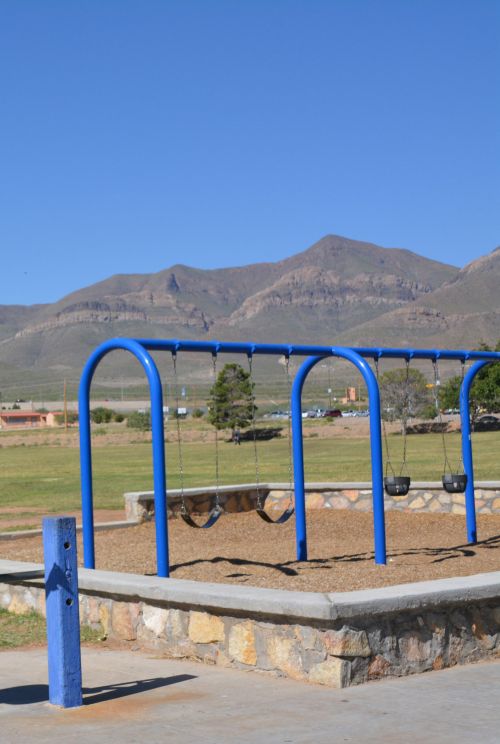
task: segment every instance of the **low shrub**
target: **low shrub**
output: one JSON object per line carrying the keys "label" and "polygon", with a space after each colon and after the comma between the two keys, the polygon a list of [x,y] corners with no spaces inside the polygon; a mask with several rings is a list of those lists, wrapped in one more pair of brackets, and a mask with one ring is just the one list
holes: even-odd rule
{"label": "low shrub", "polygon": [[149,411],[145,412],[135,412],[129,415],[127,419],[127,427],[136,429],[144,431],[151,431],[151,416]]}
{"label": "low shrub", "polygon": [[97,424],[106,423],[110,423],[116,415],[112,409],[101,406],[98,407],[90,411],[90,417],[92,422]]}

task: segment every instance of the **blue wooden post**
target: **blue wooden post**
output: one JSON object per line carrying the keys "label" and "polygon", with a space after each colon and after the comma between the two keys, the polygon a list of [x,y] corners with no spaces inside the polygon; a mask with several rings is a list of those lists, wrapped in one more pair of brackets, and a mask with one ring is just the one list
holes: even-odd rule
{"label": "blue wooden post", "polygon": [[49,699],[52,704],[67,708],[82,706],[82,688],[78,591],[76,531],[76,520],[71,517],[45,517],[43,521],[43,536],[45,571],[46,612],[47,626],[48,654]]}

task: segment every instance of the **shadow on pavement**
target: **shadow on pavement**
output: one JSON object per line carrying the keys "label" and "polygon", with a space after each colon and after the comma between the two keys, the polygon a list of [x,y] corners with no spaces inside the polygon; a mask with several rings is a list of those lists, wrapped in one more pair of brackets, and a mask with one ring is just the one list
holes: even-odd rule
{"label": "shadow on pavement", "polygon": [[90,688],[83,688],[84,701],[84,705],[88,705],[132,695],[151,690],[187,681],[198,678],[196,676],[187,674],[181,674],[168,677],[164,677],[113,684]]}
{"label": "shadow on pavement", "polygon": [[[88,705],[124,697],[186,681],[197,678],[193,675],[182,674],[168,677],[156,678],[104,685],[97,687],[82,687],[84,697],[83,704]],[[0,691],[0,704],[15,705],[26,705],[44,702],[48,702],[49,696],[49,689],[47,684],[34,684],[7,688]]]}

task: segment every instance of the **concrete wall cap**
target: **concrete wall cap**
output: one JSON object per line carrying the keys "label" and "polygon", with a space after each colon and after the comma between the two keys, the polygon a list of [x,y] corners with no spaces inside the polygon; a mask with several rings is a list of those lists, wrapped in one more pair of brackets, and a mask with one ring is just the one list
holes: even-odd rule
{"label": "concrete wall cap", "polygon": [[81,590],[130,597],[172,605],[227,613],[227,611],[248,614],[319,620],[329,620],[331,616],[331,603],[326,595],[318,593],[306,593],[227,584],[207,583],[172,578],[168,579],[85,569],[79,569],[79,585]]}
{"label": "concrete wall cap", "polygon": [[[269,483],[248,483],[218,486],[213,486],[186,488],[183,492],[185,496],[191,496],[214,493],[228,493],[261,490],[290,490],[290,483],[281,482]],[[306,482],[305,491],[332,490],[336,491],[351,490],[370,490],[372,486],[372,482]],[[421,490],[443,490],[442,481],[412,481],[410,491]],[[154,499],[154,491],[124,492],[124,498],[128,500],[149,499]],[[475,488],[486,490],[500,490],[500,481],[475,481]],[[181,489],[167,489],[168,497],[176,497],[182,494]]]}
{"label": "concrete wall cap", "polygon": [[332,593],[328,595],[333,607],[332,619],[346,619],[362,616],[374,616],[412,610],[421,610],[460,603],[464,601],[477,601],[500,598],[500,571],[495,572],[412,583],[350,592]]}
{"label": "concrete wall cap", "polygon": [[[417,611],[449,605],[500,598],[500,571],[483,574],[384,587],[380,588],[328,594],[289,591],[227,584],[205,583],[187,580],[171,579],[79,568],[78,573],[80,590],[132,601],[140,600],[207,610],[225,614],[229,611],[249,615],[278,617],[289,620],[294,619],[317,621],[346,620],[361,616],[368,617],[407,611]],[[16,561],[0,560],[0,582],[7,583],[25,581],[43,586],[43,565]]]}

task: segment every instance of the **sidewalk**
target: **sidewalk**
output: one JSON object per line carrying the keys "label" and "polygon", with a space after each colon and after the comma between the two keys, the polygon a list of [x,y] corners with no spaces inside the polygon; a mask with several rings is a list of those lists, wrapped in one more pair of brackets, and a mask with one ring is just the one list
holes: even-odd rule
{"label": "sidewalk", "polygon": [[429,740],[441,744],[459,744],[474,740],[486,744],[496,744],[500,739],[500,708],[498,704],[500,685],[500,662],[484,663],[339,690],[188,662],[163,659],[136,652],[86,648],[82,650],[85,704],[81,709],[61,710],[48,705],[46,651],[38,649],[0,652],[0,738],[3,744],[97,742],[190,744],[200,742],[204,744],[334,744],[341,742],[400,744],[428,744]]}

